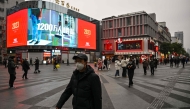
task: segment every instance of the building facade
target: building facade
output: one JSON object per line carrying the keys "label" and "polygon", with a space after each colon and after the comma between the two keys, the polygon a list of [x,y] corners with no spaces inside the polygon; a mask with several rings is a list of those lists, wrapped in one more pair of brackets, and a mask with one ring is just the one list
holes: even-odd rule
{"label": "building facade", "polygon": [[117,16],[114,16],[102,19],[102,55],[106,57],[108,57],[116,55],[123,55],[127,56],[132,55],[138,56],[143,58],[155,55],[155,43],[154,39],[155,39],[157,35],[158,25],[156,21],[156,16],[153,12],[153,14],[147,14],[146,12],[143,11],[139,12],[131,13]]}
{"label": "building facade", "polygon": [[184,46],[184,42],[183,31],[178,31],[180,32],[176,32],[175,31],[174,36],[178,38],[178,40],[180,40],[183,48]]}
{"label": "building facade", "polygon": [[[18,57],[19,59],[26,58],[31,58],[35,59],[35,57],[38,57],[39,58],[41,62],[46,61],[49,59],[51,60],[54,56],[59,57],[60,60],[65,62],[66,63],[68,59],[70,63],[74,63],[73,59],[71,58],[78,53],[86,53],[89,59],[89,62],[92,62],[98,58],[100,53],[99,52],[101,45],[100,47],[101,27],[101,22],[95,19],[80,13],[71,9],[69,9],[55,3],[44,1],[41,0],[37,1],[35,0],[33,1],[29,0],[31,1],[26,1],[20,2],[15,6],[8,8],[6,14],[9,15],[10,15],[25,9],[31,9],[29,10],[35,9],[39,9],[51,10],[51,12],[63,14],[67,16],[72,16],[69,18],[77,18],[82,20],[88,22],[92,23],[96,25],[96,32],[95,30],[96,36],[96,41],[94,41],[96,46],[96,49],[94,50],[86,48],[67,47],[61,46],[54,46],[36,45],[32,45],[22,46],[8,47],[10,48],[6,49],[6,34],[5,37],[5,52],[3,53],[5,58],[12,55]],[[56,42],[51,42],[54,43],[58,43]],[[55,14],[53,15],[58,15],[56,14]],[[61,18],[57,17],[58,18],[60,19]]]}

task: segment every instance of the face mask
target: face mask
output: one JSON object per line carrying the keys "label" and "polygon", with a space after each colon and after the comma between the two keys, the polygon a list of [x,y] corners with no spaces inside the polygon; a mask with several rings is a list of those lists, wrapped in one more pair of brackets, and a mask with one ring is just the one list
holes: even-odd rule
{"label": "face mask", "polygon": [[76,65],[76,69],[80,71],[81,70],[84,68],[84,64],[77,62]]}

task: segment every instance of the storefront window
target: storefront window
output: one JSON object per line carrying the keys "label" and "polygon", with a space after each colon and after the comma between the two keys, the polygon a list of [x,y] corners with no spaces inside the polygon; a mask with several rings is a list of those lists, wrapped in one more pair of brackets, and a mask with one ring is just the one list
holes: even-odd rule
{"label": "storefront window", "polygon": [[141,49],[141,41],[136,41],[134,42],[124,42],[120,44],[118,44],[118,50],[124,50],[137,49]]}

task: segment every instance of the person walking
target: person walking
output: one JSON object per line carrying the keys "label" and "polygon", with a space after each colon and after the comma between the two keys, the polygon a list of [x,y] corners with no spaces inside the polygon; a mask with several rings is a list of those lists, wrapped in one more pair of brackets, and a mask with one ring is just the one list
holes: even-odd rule
{"label": "person walking", "polygon": [[173,67],[173,58],[170,58],[170,67]]}
{"label": "person walking", "polygon": [[181,62],[183,66],[184,69],[185,61],[186,61],[184,56],[181,61]]}
{"label": "person walking", "polygon": [[7,67],[7,60],[5,59],[4,58],[3,63],[5,67],[6,69]]}
{"label": "person walking", "polygon": [[148,63],[146,59],[144,59],[143,63],[144,75],[148,74],[147,73],[147,71]]}
{"label": "person walking", "polygon": [[34,66],[33,65],[33,63],[31,62],[33,62],[31,57],[30,60],[30,65]]}
{"label": "person walking", "polygon": [[23,67],[24,73],[22,77],[23,79],[25,79],[23,78],[28,79],[27,75],[28,71],[30,68],[29,64],[27,60],[27,58],[23,60]]}
{"label": "person walking", "polygon": [[130,59],[128,64],[127,65],[128,73],[129,83],[129,87],[133,85],[133,81],[134,71],[136,67],[134,61],[131,60],[133,59]]}
{"label": "person walking", "polygon": [[154,61],[155,63],[155,69],[157,69],[158,61],[155,57]]}
{"label": "person walking", "polygon": [[104,61],[104,65],[108,71],[108,67],[107,58],[105,58]]}
{"label": "person walking", "polygon": [[119,60],[119,56],[116,60],[115,58],[115,68],[116,70],[115,77],[121,77],[119,75],[119,71],[121,68],[121,62]]}
{"label": "person walking", "polygon": [[139,58],[137,56],[136,61],[136,65],[139,69]]}
{"label": "person walking", "polygon": [[154,75],[154,71],[155,63],[153,59],[151,59],[149,65],[150,63],[151,75]]}
{"label": "person walking", "polygon": [[122,70],[123,68],[122,77],[126,77],[126,68],[127,62],[124,57],[122,57],[121,64]]}
{"label": "person walking", "polygon": [[39,60],[37,56],[36,59],[34,63],[35,63],[35,69],[34,73],[40,73],[41,71],[39,69]]}
{"label": "person walking", "polygon": [[73,60],[74,58],[76,64],[76,68],[72,75],[71,79],[69,83],[64,91],[61,96],[56,106],[56,109],[61,109],[62,107],[72,94],[73,96],[73,102],[72,100],[73,109],[102,109],[102,95],[101,84],[99,76],[95,73],[94,69],[89,65],[87,64],[88,58],[85,54],[84,54],[81,53],[76,56],[73,57]]}
{"label": "person walking", "polygon": [[16,78],[16,68],[18,68],[18,67],[14,62],[15,58],[16,57],[12,56],[10,58],[9,56],[8,65],[8,71],[10,76],[9,83],[9,87],[12,88],[16,88],[14,87],[13,86],[14,82]]}
{"label": "person walking", "polygon": [[56,66],[58,63],[56,58],[54,58],[54,66],[53,70],[58,70]]}
{"label": "person walking", "polygon": [[111,59],[108,59],[107,64],[108,62],[108,70],[110,70],[111,64]]}

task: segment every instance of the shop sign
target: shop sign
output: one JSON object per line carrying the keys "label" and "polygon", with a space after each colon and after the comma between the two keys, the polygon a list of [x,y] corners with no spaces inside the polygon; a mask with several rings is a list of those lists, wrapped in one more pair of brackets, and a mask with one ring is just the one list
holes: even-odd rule
{"label": "shop sign", "polygon": [[16,53],[21,53],[28,52],[28,50],[16,50]]}

